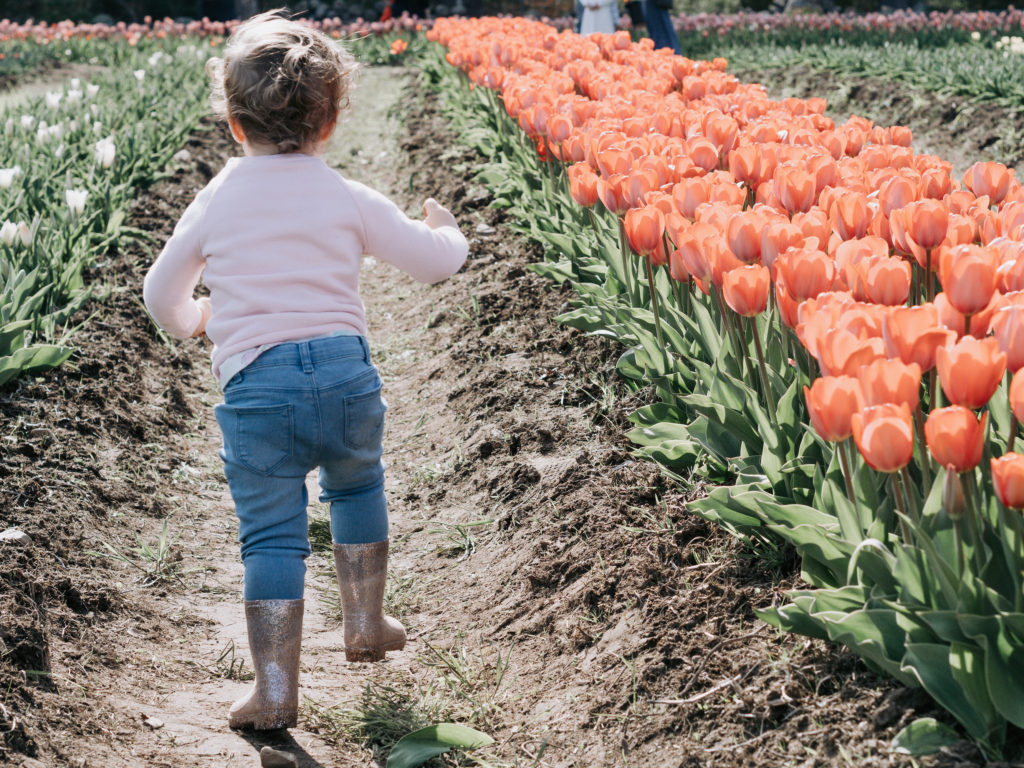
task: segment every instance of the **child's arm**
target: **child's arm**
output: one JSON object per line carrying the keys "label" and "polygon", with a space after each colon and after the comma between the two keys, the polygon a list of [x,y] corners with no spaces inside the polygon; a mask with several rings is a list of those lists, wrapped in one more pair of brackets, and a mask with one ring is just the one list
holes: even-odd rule
{"label": "child's arm", "polygon": [[185,338],[201,335],[211,315],[209,300],[195,300],[192,296],[205,265],[200,244],[199,227],[203,206],[198,198],[186,210],[160,255],[147,274],[144,283],[144,302],[152,317],[161,328],[175,338]]}
{"label": "child's arm", "polygon": [[468,254],[468,244],[452,214],[431,198],[424,203],[425,220],[421,221],[410,219],[387,197],[367,187],[353,183],[357,203],[364,222],[365,252],[403,270],[420,282],[435,283],[450,277],[462,267]]}

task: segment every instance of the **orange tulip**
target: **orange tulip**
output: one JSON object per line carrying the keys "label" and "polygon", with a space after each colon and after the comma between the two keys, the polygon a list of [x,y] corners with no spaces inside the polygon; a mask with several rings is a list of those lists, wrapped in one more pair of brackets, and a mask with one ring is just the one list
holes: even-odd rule
{"label": "orange tulip", "polygon": [[761,155],[760,148],[754,145],[748,145],[733,149],[728,156],[729,171],[736,180],[745,184],[748,188],[757,186],[760,181],[761,163]]}
{"label": "orange tulip", "polygon": [[880,185],[878,197],[882,212],[886,217],[890,216],[893,210],[899,209],[918,199],[920,192],[919,185],[906,176],[896,175]]}
{"label": "orange tulip", "polygon": [[995,254],[986,248],[970,245],[959,245],[943,253],[940,263],[940,277],[945,295],[951,306],[963,315],[973,315],[984,309],[989,303],[996,289],[998,263]]}
{"label": "orange tulip", "polygon": [[679,232],[676,243],[677,248],[676,252],[686,271],[696,279],[706,283],[711,280],[712,272],[710,263],[706,255],[704,243],[707,239],[717,236],[717,230],[711,225],[704,223],[697,223],[684,232]]}
{"label": "orange tulip", "polygon": [[753,317],[763,312],[767,305],[771,281],[768,269],[760,265],[745,265],[724,273],[722,283],[723,296],[729,307],[739,315],[746,317]]}
{"label": "orange tulip", "polygon": [[1007,507],[1013,509],[1024,509],[1024,455],[1015,453],[1007,453],[1001,457],[992,459],[990,464],[992,472],[993,484],[997,497]]}
{"label": "orange tulip", "polygon": [[894,472],[903,468],[913,456],[913,424],[910,410],[906,404],[886,404],[866,408],[852,415],[851,420],[852,433],[856,444],[866,462],[873,468],[882,472]]}
{"label": "orange tulip", "polygon": [[836,198],[830,209],[830,218],[833,229],[842,240],[864,237],[873,218],[868,203],[867,196],[859,193],[847,193]]}
{"label": "orange tulip", "polygon": [[577,163],[570,166],[567,171],[570,183],[570,191],[575,203],[585,207],[593,206],[598,200],[597,182],[599,178],[586,163]]}
{"label": "orange tulip", "polygon": [[978,197],[988,196],[992,204],[997,205],[1005,198],[1010,189],[1013,178],[1013,171],[1002,164],[991,162],[977,162],[966,171],[963,178],[964,185]]}
{"label": "orange tulip", "polygon": [[[780,254],[785,252],[791,247],[799,247],[803,245],[805,240],[805,235],[798,227],[785,219],[767,219],[764,224],[764,228],[761,235],[761,259],[763,264],[771,269]],[[1022,259],[1022,270],[1024,270],[1024,259]]]}
{"label": "orange tulip", "polygon": [[1017,418],[1018,422],[1024,423],[1024,376],[1015,374],[1012,378],[1009,390],[1009,401],[1012,412]]}
{"label": "orange tulip", "polygon": [[658,250],[663,244],[663,236],[665,229],[665,216],[656,206],[646,206],[642,208],[631,208],[625,213],[624,226],[627,238],[632,249],[638,254],[646,256]]}
{"label": "orange tulip", "polygon": [[713,284],[721,289],[723,283],[724,274],[745,264],[738,260],[732,252],[724,236],[711,237],[704,241],[704,251],[711,269],[711,279]]}
{"label": "orange tulip", "polygon": [[786,212],[791,215],[795,213],[808,211],[814,203],[816,195],[816,188],[815,179],[806,171],[801,168],[790,166],[778,166],[775,171],[774,178],[774,187],[776,196]]}
{"label": "orange tulip", "polygon": [[739,260],[749,264],[759,262],[761,255],[761,233],[765,226],[764,216],[754,211],[746,211],[734,215],[729,219],[726,229],[726,234],[730,249]]}
{"label": "orange tulip", "polygon": [[776,303],[782,320],[785,325],[791,329],[795,329],[799,321],[799,310],[800,302],[793,298],[789,293],[782,280],[776,280],[775,287]]}
{"label": "orange tulip", "polygon": [[973,409],[981,408],[989,401],[1004,376],[1006,368],[1006,355],[999,350],[998,343],[993,337],[979,340],[968,335],[952,346],[939,348],[936,353],[936,364],[943,392],[951,403]]}
{"label": "orange tulip", "polygon": [[832,376],[841,375],[855,376],[861,368],[879,359],[884,358],[884,346],[881,339],[875,338],[862,339],[850,331],[840,328],[829,328],[816,341],[817,359],[824,374]]}
{"label": "orange tulip", "polygon": [[682,282],[688,282],[691,276],[686,266],[678,249],[672,249],[668,255],[669,270],[672,278],[677,281]]}
{"label": "orange tulip", "polygon": [[701,176],[682,180],[673,187],[672,194],[675,204],[682,215],[690,219],[694,219],[697,207],[710,199],[711,185],[709,178]]}
{"label": "orange tulip", "polygon": [[856,372],[864,399],[864,406],[871,406],[889,403],[906,403],[912,411],[918,407],[921,379],[921,368],[915,363],[906,364],[900,360],[876,359]]}
{"label": "orange tulip", "polygon": [[1001,350],[1007,355],[1007,366],[1010,371],[1015,373],[1024,367],[1024,307],[1017,305],[1009,305],[995,312],[992,317],[989,326]]}
{"label": "orange tulip", "polygon": [[835,266],[833,260],[820,250],[802,249],[789,249],[775,261],[777,269],[782,276],[791,295],[797,299],[809,299],[831,289],[835,275]]}
{"label": "orange tulip", "polygon": [[983,451],[987,412],[979,419],[972,410],[956,405],[934,410],[930,412],[924,427],[926,442],[933,457],[939,465],[961,473],[972,469],[980,463]]}
{"label": "orange tulip", "polygon": [[925,199],[907,205],[903,210],[903,221],[907,234],[917,245],[926,250],[930,250],[938,246],[946,236],[950,212],[942,202],[932,199]]}
{"label": "orange tulip", "polygon": [[938,313],[933,305],[928,304],[914,307],[895,309],[885,316],[883,323],[883,340],[889,357],[900,358],[905,364],[916,363],[922,371],[929,371],[935,366],[936,350],[953,343],[957,337],[956,332],[940,326]]}
{"label": "orange tulip", "polygon": [[859,266],[867,298],[874,303],[887,306],[903,305],[907,300],[911,286],[911,269],[909,264],[901,259],[886,257],[873,257],[863,261]]}
{"label": "orange tulip", "polygon": [[814,379],[810,388],[804,386],[804,392],[812,425],[818,434],[825,440],[831,442],[840,442],[850,437],[852,433],[851,420],[852,415],[861,410],[862,404],[860,386],[855,378],[848,376],[833,376]]}
{"label": "orange tulip", "polygon": [[599,198],[607,210],[619,217],[630,208],[622,185],[626,177],[621,175],[614,175],[607,179],[599,178],[597,182],[597,191]]}
{"label": "orange tulip", "polygon": [[988,305],[984,309],[970,317],[970,327],[967,329],[967,318],[950,304],[945,293],[938,293],[932,302],[939,314],[939,321],[941,325],[955,331],[958,339],[968,333],[976,338],[983,338],[987,335],[991,319],[995,312],[1007,304],[1007,299],[1001,294],[995,291]]}

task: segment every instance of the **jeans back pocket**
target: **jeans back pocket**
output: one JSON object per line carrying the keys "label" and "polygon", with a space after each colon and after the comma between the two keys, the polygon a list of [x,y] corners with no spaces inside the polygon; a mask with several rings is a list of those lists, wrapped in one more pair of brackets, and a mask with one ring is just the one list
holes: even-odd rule
{"label": "jeans back pocket", "polygon": [[214,410],[225,439],[226,460],[235,461],[257,473],[268,475],[281,466],[293,452],[294,430],[293,405],[289,404],[270,406],[258,406],[240,407],[223,404]]}
{"label": "jeans back pocket", "polygon": [[348,448],[355,451],[379,450],[382,442],[384,424],[385,406],[381,397],[381,389],[379,385],[374,390],[345,397],[343,401],[344,415],[344,432],[343,441]]}

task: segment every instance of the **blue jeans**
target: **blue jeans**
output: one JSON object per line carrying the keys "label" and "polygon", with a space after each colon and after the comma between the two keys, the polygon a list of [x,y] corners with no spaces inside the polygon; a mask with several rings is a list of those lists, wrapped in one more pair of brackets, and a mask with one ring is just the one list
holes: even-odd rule
{"label": "blue jeans", "polygon": [[306,557],[311,553],[308,539],[306,474],[319,467],[320,501],[330,504],[332,538],[335,543],[372,543],[388,538],[388,521],[381,456],[385,409],[378,372],[370,362],[368,343],[361,335],[342,335],[284,344],[269,349],[229,381],[224,393],[225,402],[214,409],[224,440],[221,456],[239,521],[240,552],[245,566],[244,600],[298,599],[303,596]]}
{"label": "blue jeans", "polygon": [[658,7],[650,0],[643,0],[643,8],[645,20],[649,35],[653,39],[656,49],[665,48],[671,48],[676,54],[680,53],[678,38],[671,15],[667,9]]}

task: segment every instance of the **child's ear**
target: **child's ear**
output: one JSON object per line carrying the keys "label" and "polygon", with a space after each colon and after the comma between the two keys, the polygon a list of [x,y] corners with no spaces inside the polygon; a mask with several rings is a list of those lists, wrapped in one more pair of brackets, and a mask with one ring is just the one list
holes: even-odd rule
{"label": "child's ear", "polygon": [[336,120],[332,121],[323,127],[320,136],[320,141],[326,142],[330,138],[334,131],[336,126]]}
{"label": "child's ear", "polygon": [[238,121],[234,117],[229,114],[227,119],[228,119],[229,128],[233,137],[238,144],[245,144],[245,135]]}

